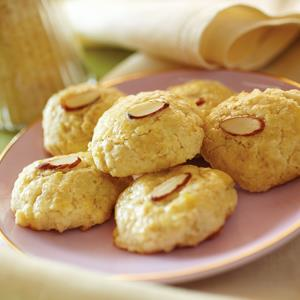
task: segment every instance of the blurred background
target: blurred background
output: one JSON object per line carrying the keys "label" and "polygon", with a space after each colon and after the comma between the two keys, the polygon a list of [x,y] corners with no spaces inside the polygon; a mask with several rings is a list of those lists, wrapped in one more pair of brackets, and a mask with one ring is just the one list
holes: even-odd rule
{"label": "blurred background", "polygon": [[300,13],[300,1],[296,0],[196,0],[163,0],[113,0],[109,1],[95,0],[0,0],[0,129],[0,148],[4,147],[17,131],[40,117],[44,104],[51,95],[66,86],[88,80],[105,80],[138,72],[142,73],[192,67],[211,69],[221,68],[265,72],[277,76],[283,76],[300,82],[300,42],[299,35]]}

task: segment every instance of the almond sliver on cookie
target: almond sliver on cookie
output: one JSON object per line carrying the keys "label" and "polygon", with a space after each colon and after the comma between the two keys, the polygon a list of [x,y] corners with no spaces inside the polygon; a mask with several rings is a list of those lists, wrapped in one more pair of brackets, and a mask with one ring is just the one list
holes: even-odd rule
{"label": "almond sliver on cookie", "polygon": [[152,101],[148,101],[150,102],[141,103],[136,105],[129,109],[128,114],[129,118],[132,119],[137,119],[146,117],[154,114],[162,110],[167,108],[169,105],[168,103],[164,102]]}
{"label": "almond sliver on cookie", "polygon": [[78,165],[81,161],[81,159],[77,156],[73,155],[75,156],[58,157],[58,158],[51,159],[43,163],[38,166],[38,169],[45,170],[62,169],[66,169],[66,168],[70,169],[73,168]]}
{"label": "almond sliver on cookie", "polygon": [[200,98],[196,100],[195,104],[198,106],[202,106],[205,102],[204,98]]}
{"label": "almond sliver on cookie", "polygon": [[185,173],[173,177],[165,181],[161,184],[155,187],[153,191],[152,190],[151,199],[154,201],[158,201],[163,199],[172,193],[179,190],[181,188],[185,185],[187,184],[191,177],[191,173]]}
{"label": "almond sliver on cookie", "polygon": [[228,118],[222,121],[220,124],[221,129],[227,133],[237,136],[250,136],[256,134],[260,132],[264,129],[265,125],[265,124],[264,120],[256,117],[248,116],[238,116],[236,117]]}
{"label": "almond sliver on cookie", "polygon": [[67,111],[72,111],[81,109],[93,104],[94,103],[99,100],[100,96],[100,92],[97,90],[92,90],[90,91],[85,92],[78,94],[69,96],[64,99],[62,99],[61,104],[63,108]]}

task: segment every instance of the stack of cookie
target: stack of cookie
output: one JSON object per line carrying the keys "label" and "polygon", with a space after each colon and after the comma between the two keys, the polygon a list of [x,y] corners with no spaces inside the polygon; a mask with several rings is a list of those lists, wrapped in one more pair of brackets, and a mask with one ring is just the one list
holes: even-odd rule
{"label": "stack of cookie", "polygon": [[[300,176],[300,92],[296,90],[282,91],[278,89],[256,90],[250,93],[243,92],[237,95],[220,83],[212,81],[196,80],[180,85],[171,87],[166,91],[152,91],[126,96],[116,89],[104,87],[98,84],[87,84],[71,87],[55,95],[49,100],[44,112],[43,122],[45,149],[55,157],[34,162],[21,172],[13,189],[11,207],[15,214],[17,224],[37,230],[57,230],[61,232],[73,228],[87,229],[94,225],[103,223],[110,218],[114,208],[116,227],[113,234],[115,245],[129,251],[141,253],[168,252],[177,247],[194,246],[219,231],[237,206],[237,195],[234,185],[234,180],[244,189],[253,192],[264,191]],[[199,167],[186,162],[201,154],[215,169]]]}

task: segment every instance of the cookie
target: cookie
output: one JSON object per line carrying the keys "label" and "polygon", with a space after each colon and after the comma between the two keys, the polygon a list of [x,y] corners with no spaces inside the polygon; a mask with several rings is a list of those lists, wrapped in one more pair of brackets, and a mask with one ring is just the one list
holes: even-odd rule
{"label": "cookie", "polygon": [[211,80],[193,80],[185,83],[169,87],[170,91],[188,100],[197,106],[199,114],[203,118],[209,114],[213,108],[223,101],[235,94],[234,92],[220,82]]}
{"label": "cookie", "polygon": [[99,84],[87,83],[72,86],[52,96],[47,103],[43,113],[44,146],[47,151],[53,155],[68,154],[83,151],[87,151],[88,144],[92,137],[94,128],[100,116],[109,108],[110,108],[119,97],[123,95],[120,91],[114,88],[103,87]]}
{"label": "cookie", "polygon": [[221,171],[208,168],[201,168],[190,165],[185,165],[161,172],[145,175],[139,178],[120,195],[115,208],[115,215],[116,227],[114,231],[114,242],[117,247],[133,252],[143,253],[168,252],[177,247],[194,246],[211,236],[222,228],[226,220],[233,212],[237,203],[237,194],[234,188],[234,183],[230,176]]}
{"label": "cookie", "polygon": [[105,112],[98,122],[89,148],[94,159],[95,163],[100,170],[113,176],[121,177],[158,171],[173,166],[183,163],[187,160],[193,158],[200,150],[203,138],[202,120],[196,112],[194,107],[190,105],[180,97],[166,91],[151,91],[125,97],[111,108]]}
{"label": "cookie", "polygon": [[279,89],[268,89],[261,91],[256,89],[250,93],[244,92],[225,101],[215,108],[206,119],[205,128],[205,138],[202,150],[203,156],[212,166],[228,173],[242,188],[251,192],[261,192],[294,179],[300,175],[300,90],[283,91]]}
{"label": "cookie", "polygon": [[89,153],[78,153],[65,156],[59,156],[48,159],[40,160],[33,163],[23,169],[15,183],[12,193],[11,208],[15,215],[15,223],[21,226],[37,230],[56,230],[60,232],[70,229],[79,227],[84,230],[89,228],[94,225],[103,223],[110,218],[116,201],[119,194],[125,187],[123,183],[97,170]]}

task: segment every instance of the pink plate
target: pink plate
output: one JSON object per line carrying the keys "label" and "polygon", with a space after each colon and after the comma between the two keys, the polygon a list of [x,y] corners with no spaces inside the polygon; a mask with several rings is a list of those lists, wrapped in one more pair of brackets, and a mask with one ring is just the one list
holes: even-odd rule
{"label": "pink plate", "polygon": [[[296,180],[265,193],[249,193],[239,190],[239,202],[237,210],[229,220],[221,233],[216,237],[201,244],[197,247],[176,250],[168,254],[142,255],[134,254],[115,248],[112,241],[113,220],[84,232],[73,230],[61,234],[54,232],[37,232],[19,227],[15,225],[13,216],[9,209],[10,196],[13,184],[18,174],[24,166],[36,160],[46,156],[42,144],[43,137],[40,123],[36,123],[18,138],[11,146],[2,159],[0,165],[0,227],[3,236],[9,244],[25,253],[77,265],[89,269],[106,273],[114,278],[126,280],[146,280],[171,283],[206,277],[243,265],[266,254],[282,245],[299,233],[300,229],[300,179]],[[197,78],[219,80],[236,91],[249,90],[256,88],[278,87],[284,89],[295,88],[295,83],[258,74],[232,71],[214,71],[181,70],[131,79],[126,81],[118,81],[117,86],[126,93],[133,93],[155,89],[163,89],[169,86]]]}

